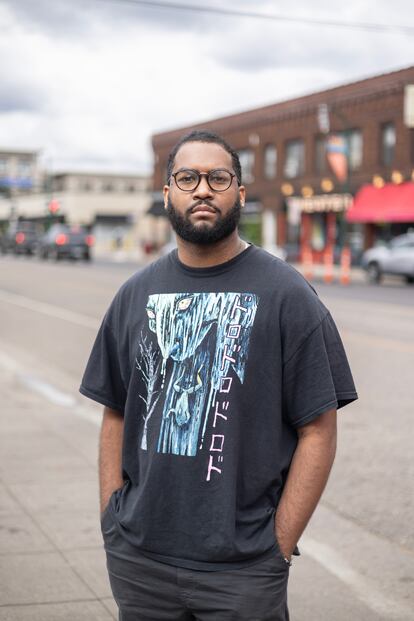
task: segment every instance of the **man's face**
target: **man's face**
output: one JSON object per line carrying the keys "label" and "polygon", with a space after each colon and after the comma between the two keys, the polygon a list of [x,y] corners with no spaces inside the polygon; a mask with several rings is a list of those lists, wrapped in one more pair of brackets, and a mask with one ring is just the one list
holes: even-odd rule
{"label": "man's face", "polygon": [[[206,177],[202,176],[197,188],[190,192],[180,190],[172,176],[169,186],[164,186],[164,201],[170,221],[177,235],[188,242],[205,245],[217,242],[229,236],[237,227],[240,217],[240,208],[244,205],[245,195],[245,190],[243,186],[238,187],[236,177],[233,178],[229,188],[221,192],[214,191],[209,187]],[[186,169],[192,169],[204,174],[217,169],[224,169],[234,174],[231,156],[217,143],[190,142],[184,144],[179,150],[176,156],[173,173]]]}

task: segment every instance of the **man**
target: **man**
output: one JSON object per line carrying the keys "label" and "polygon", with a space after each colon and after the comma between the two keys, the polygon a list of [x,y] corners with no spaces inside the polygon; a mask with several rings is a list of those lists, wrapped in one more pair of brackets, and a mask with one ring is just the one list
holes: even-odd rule
{"label": "man", "polygon": [[177,249],[132,277],[118,292],[102,323],[81,386],[81,392],[105,406],[100,443],[100,477],[102,525],[111,584],[121,620],[280,621],[288,619],[287,586],[291,556],[325,486],[334,459],[336,443],[336,410],[357,398],[344,350],[333,320],[308,283],[291,266],[240,239],[237,226],[245,198],[238,155],[222,138],[209,132],[191,132],[176,145],[169,157],[164,205],[177,236]]}

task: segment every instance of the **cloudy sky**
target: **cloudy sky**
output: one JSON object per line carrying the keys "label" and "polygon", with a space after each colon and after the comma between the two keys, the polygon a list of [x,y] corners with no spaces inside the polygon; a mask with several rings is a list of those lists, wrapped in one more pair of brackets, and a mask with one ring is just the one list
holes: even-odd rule
{"label": "cloudy sky", "polygon": [[413,26],[412,33],[398,31],[382,32],[209,14],[136,5],[132,0],[0,0],[0,148],[40,148],[44,164],[52,169],[109,170],[149,173],[152,165],[150,138],[152,133],[267,104],[361,78],[414,65],[414,6],[412,0],[348,0],[279,2],[263,0],[204,0],[204,6],[272,13],[291,17],[393,25]]}

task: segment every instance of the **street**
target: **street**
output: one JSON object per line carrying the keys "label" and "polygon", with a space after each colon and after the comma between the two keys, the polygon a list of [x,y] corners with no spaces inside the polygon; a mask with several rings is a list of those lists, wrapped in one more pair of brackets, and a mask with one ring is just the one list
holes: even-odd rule
{"label": "street", "polygon": [[[104,620],[115,618],[116,609],[111,597],[99,529],[96,460],[101,408],[77,394],[81,376],[102,316],[119,286],[138,268],[132,264],[91,263],[43,263],[35,259],[1,257],[0,262],[0,384],[3,395],[0,422],[0,621]],[[338,413],[339,436],[337,456],[328,487],[299,545],[302,554],[292,562],[289,595],[292,621],[373,621],[414,619],[414,524],[413,397],[410,390],[414,366],[414,287],[389,278],[381,287],[360,281],[347,287],[317,283],[313,285],[337,322],[347,351],[360,399]]]}

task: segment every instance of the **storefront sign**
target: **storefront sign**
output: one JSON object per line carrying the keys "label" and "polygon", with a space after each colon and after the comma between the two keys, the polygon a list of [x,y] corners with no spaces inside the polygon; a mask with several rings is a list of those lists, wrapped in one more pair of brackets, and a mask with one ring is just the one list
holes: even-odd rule
{"label": "storefront sign", "polygon": [[328,194],[324,195],[316,195],[308,198],[294,197],[287,198],[288,210],[294,214],[294,218],[297,219],[301,212],[307,213],[330,212],[339,212],[347,210],[352,204],[353,200],[352,195],[348,194]]}

